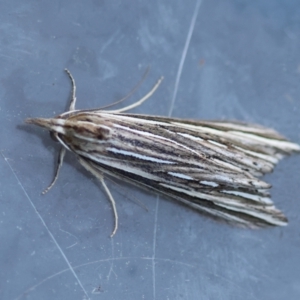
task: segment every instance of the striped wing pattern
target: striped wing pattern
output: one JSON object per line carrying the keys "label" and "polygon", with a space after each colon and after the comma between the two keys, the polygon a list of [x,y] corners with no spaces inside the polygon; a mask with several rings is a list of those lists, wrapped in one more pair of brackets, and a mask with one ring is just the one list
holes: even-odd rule
{"label": "striped wing pattern", "polygon": [[288,141],[274,130],[251,124],[233,122],[196,121],[144,115],[98,111],[75,111],[50,119],[33,119],[35,124],[45,127],[56,133],[63,145],[85,161],[95,171],[113,176],[143,187],[163,194],[204,213],[240,226],[253,228],[271,225],[287,225],[287,218],[274,206],[269,193],[270,185],[258,178],[272,171],[274,167],[282,157],[295,151],[300,151],[299,145]]}

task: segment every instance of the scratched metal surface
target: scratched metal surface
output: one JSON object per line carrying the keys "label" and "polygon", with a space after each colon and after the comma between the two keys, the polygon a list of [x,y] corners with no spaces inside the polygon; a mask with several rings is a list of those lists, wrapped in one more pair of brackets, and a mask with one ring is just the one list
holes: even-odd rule
{"label": "scratched metal surface", "polygon": [[102,106],[122,97],[138,82],[147,66],[151,65],[151,72],[143,85],[128,103],[144,95],[162,74],[166,79],[151,100],[133,111],[137,112],[189,118],[224,119],[236,119],[258,123],[275,128],[295,142],[300,142],[300,77],[300,1],[193,0],[161,1],[75,1],[13,1],[1,1],[0,18],[0,57],[1,61],[0,110],[1,122],[0,143],[0,299],[73,299],[300,299],[299,170],[300,156],[294,156],[281,162],[274,173],[264,178],[273,184],[272,192],[274,201],[289,217],[289,227],[257,231],[241,230],[217,223],[175,203],[126,185],[108,183],[117,203],[119,215],[119,229],[113,240],[109,237],[113,224],[111,207],[99,184],[69,154],[55,187],[45,197],[40,194],[52,178],[57,147],[44,130],[23,125],[25,117],[51,117],[65,110],[70,91],[70,83],[63,69],[70,68],[77,82],[78,108],[90,108]]}

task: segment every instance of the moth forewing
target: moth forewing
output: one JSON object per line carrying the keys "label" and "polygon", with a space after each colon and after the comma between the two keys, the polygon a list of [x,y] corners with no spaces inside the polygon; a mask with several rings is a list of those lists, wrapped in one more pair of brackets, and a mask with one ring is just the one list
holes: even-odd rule
{"label": "moth forewing", "polygon": [[[116,233],[118,217],[114,200],[103,179],[103,175],[109,175],[162,194],[179,201],[201,212],[240,226],[253,228],[273,225],[278,226],[287,225],[287,220],[281,211],[275,208],[269,194],[270,185],[256,177],[272,171],[277,162],[285,155],[300,150],[300,146],[287,140],[272,129],[260,126],[237,122],[199,121],[125,113],[128,110],[137,106],[150,97],[157,88],[162,79],[157,83],[147,95],[137,102],[120,110],[107,111],[99,109],[87,110],[75,110],[76,92],[75,82],[71,74],[67,70],[72,82],[72,94],[70,110],[54,118],[46,119],[38,118],[25,121],[45,128],[62,144],[63,148],[73,152],[83,166],[100,180],[112,204],[115,217],[115,224],[112,236]],[[62,164],[65,150],[61,150],[58,161],[57,171],[51,184],[46,190],[47,191],[53,186],[58,176],[58,171]]]}

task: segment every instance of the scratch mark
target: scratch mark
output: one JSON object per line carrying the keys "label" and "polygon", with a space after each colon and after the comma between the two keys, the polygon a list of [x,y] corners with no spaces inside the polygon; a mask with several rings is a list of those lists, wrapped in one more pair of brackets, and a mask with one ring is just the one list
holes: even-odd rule
{"label": "scratch mark", "polygon": [[33,55],[34,53],[29,51],[23,50],[25,49],[16,48],[11,50],[17,53],[17,54],[21,53],[24,54]]}
{"label": "scratch mark", "polygon": [[10,59],[16,59],[14,57],[10,56],[0,53],[0,56]]}
{"label": "scratch mark", "polygon": [[119,30],[117,30],[111,37],[111,39],[110,37],[102,47],[100,51],[100,54],[102,54],[106,49],[113,41],[119,33]]}
{"label": "scratch mark", "polygon": [[69,249],[77,245],[79,243],[76,242],[71,245],[65,248],[68,249]]}
{"label": "scratch mark", "polygon": [[178,89],[183,67],[190,42],[195,26],[195,24],[202,0],[197,0],[196,6],[191,21],[188,33],[183,51],[181,57],[176,77],[175,85],[170,107],[168,114],[169,117],[171,117],[173,111]]}
{"label": "scratch mark", "polygon": [[17,181],[31,205],[40,220],[56,246],[61,254],[65,261],[68,266],[68,270],[70,270],[73,275],[82,289],[88,300],[89,298],[89,297],[86,291],[78,277],[67,258],[62,249],[59,245],[54,236],[49,229],[47,225],[40,214],[39,213],[31,199],[20,181],[17,175],[10,164],[8,160],[1,151],[1,154],[15,177]]}
{"label": "scratch mark", "polygon": [[[73,267],[74,270],[79,268],[86,267],[86,266],[105,262],[110,262],[111,260],[118,261],[126,260],[124,261],[140,259],[143,260],[148,260],[153,261],[153,257],[119,257],[115,258],[110,258],[93,261],[78,265]],[[42,285],[44,283],[60,275],[69,271],[69,267],[45,278],[38,283],[33,286],[29,288],[13,300],[20,300],[24,295],[25,294],[27,295],[38,287]],[[181,265],[192,268],[195,268],[195,265],[193,265],[182,262],[175,260],[160,258],[156,258],[157,261],[161,261],[173,263]],[[100,281],[101,280],[101,276],[99,276]],[[214,275],[215,277],[215,274],[211,274]]]}
{"label": "scratch mark", "polygon": [[[67,249],[71,248],[78,244],[78,238],[74,235],[69,232],[66,231],[60,228],[59,229],[59,230],[75,238],[77,241],[75,242],[71,245],[65,248]],[[60,226],[58,223],[59,227],[60,227]]]}
{"label": "scratch mark", "polygon": [[156,252],[156,248],[157,230],[158,210],[159,206],[159,196],[157,196],[156,200],[155,215],[154,224],[153,239],[153,243],[152,256],[151,261],[152,259],[152,275],[153,293],[153,299],[155,300],[156,298],[156,272],[155,268]]}

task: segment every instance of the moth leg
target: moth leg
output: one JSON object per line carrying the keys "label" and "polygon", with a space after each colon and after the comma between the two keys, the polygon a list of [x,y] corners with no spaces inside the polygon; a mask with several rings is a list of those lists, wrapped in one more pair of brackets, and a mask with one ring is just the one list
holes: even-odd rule
{"label": "moth leg", "polygon": [[52,181],[48,187],[42,192],[42,194],[46,194],[54,185],[58,177],[60,169],[63,163],[64,155],[65,157],[66,149],[63,147],[61,147],[58,157],[56,171],[55,169],[55,174]]}
{"label": "moth leg", "polygon": [[114,216],[114,220],[115,220],[114,224],[114,228],[112,232],[110,237],[113,237],[115,234],[118,228],[118,216],[115,201],[108,188],[105,182],[103,176],[100,180],[100,178],[98,178],[101,182],[104,189],[112,205]]}
{"label": "moth leg", "polygon": [[76,98],[76,88],[75,81],[71,73],[68,69],[65,69],[65,70],[69,77],[71,81],[72,85],[72,89],[71,98],[70,102],[69,111],[75,110]]}
{"label": "moth leg", "polygon": [[127,200],[134,201],[134,203],[139,205],[140,206],[146,211],[148,212],[149,210],[148,208],[143,202],[133,195],[128,195],[128,192],[124,189],[125,188],[119,185],[121,184],[119,184],[111,178],[107,178],[108,180],[118,187],[118,190],[120,190],[122,194]]}
{"label": "moth leg", "polygon": [[83,159],[79,157],[79,162],[90,172],[100,181],[111,203],[113,209],[114,217],[114,228],[111,234],[111,237],[113,237],[117,231],[118,227],[118,217],[115,200],[114,199],[107,186],[105,182],[102,174],[98,171],[97,171],[88,163]]}

